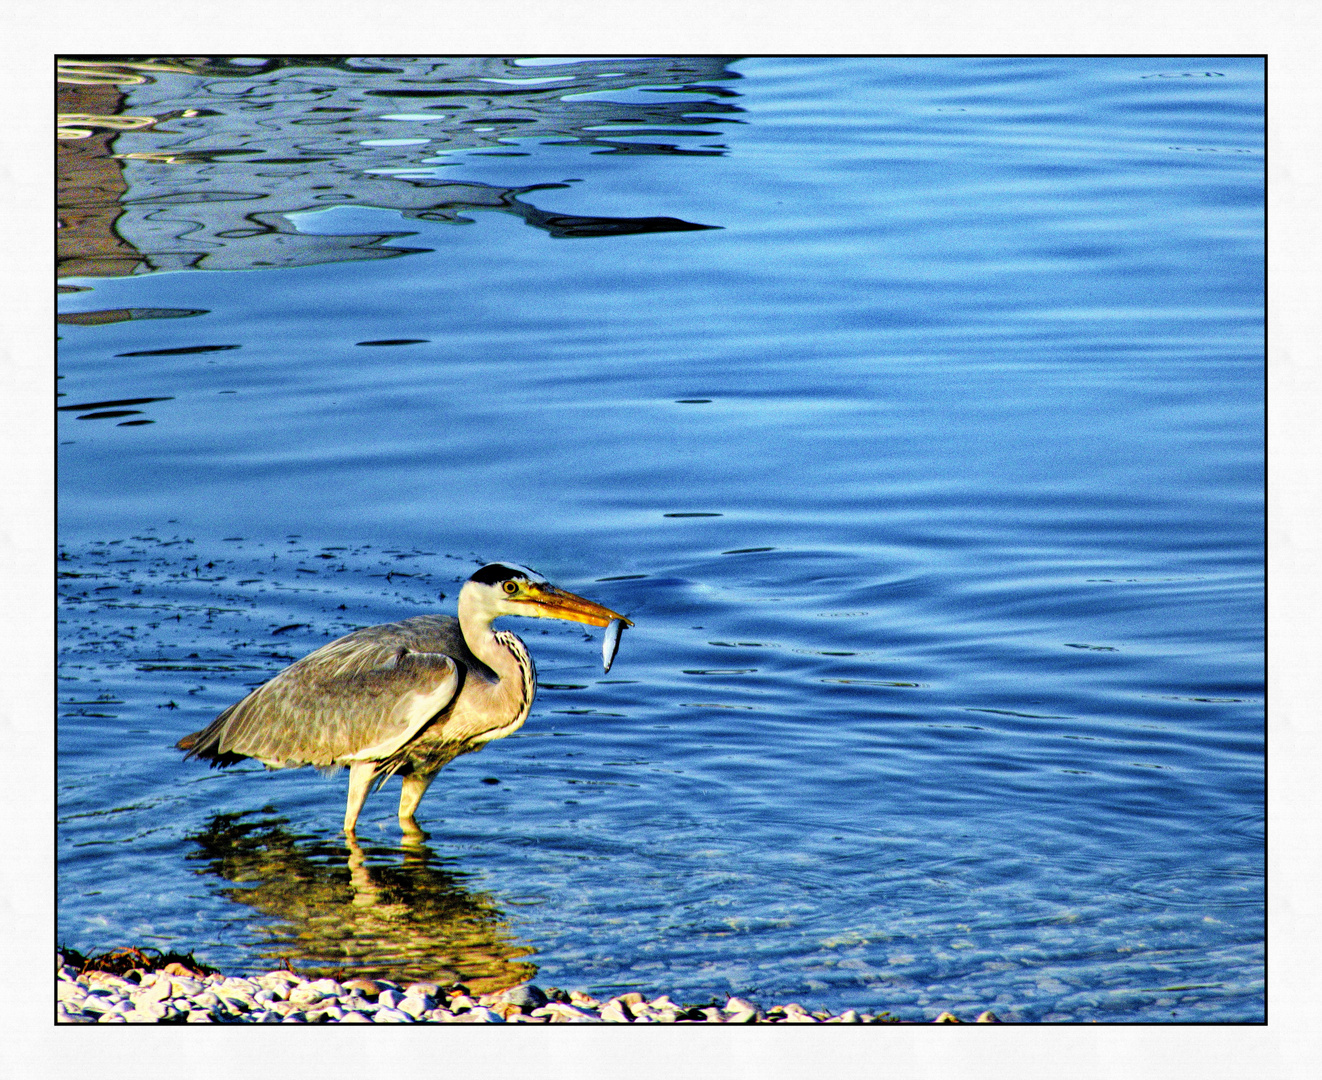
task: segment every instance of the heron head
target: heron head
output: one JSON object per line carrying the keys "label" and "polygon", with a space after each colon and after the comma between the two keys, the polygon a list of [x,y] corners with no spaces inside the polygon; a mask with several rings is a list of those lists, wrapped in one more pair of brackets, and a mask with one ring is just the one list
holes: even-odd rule
{"label": "heron head", "polygon": [[543,576],[525,566],[503,562],[493,562],[482,567],[472,575],[461,591],[460,602],[480,610],[490,618],[507,615],[564,619],[602,627],[609,625],[612,620],[618,620],[628,626],[634,625],[629,619],[601,605],[550,584]]}

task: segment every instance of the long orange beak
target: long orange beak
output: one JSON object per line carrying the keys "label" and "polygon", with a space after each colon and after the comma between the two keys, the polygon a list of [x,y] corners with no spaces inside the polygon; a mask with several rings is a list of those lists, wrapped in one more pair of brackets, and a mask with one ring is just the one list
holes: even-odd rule
{"label": "long orange beak", "polygon": [[628,618],[592,601],[549,584],[529,583],[521,591],[518,601],[529,604],[535,609],[528,611],[529,615],[576,621],[599,627],[607,626],[615,619],[630,627],[634,625]]}

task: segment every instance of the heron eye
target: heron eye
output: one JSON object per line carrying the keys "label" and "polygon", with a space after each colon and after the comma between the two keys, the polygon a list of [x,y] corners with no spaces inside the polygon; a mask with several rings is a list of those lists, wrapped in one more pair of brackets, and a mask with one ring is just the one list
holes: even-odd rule
{"label": "heron eye", "polygon": [[513,580],[508,580],[504,582],[503,586],[505,593],[512,596],[518,592],[518,585]]}

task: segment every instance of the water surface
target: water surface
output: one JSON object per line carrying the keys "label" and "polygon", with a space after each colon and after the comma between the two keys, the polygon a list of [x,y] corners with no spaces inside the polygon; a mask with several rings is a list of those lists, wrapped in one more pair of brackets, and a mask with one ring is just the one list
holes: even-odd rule
{"label": "water surface", "polygon": [[[59,777],[60,939],[83,950],[135,943],[190,949],[220,967],[426,972],[490,988],[526,978],[606,995],[637,988],[695,1001],[722,994],[921,1017],[991,1008],[1007,1020],[1263,1020],[1262,333],[1262,61],[1251,59],[683,59],[556,62],[352,60],[338,66],[220,62],[110,71],[127,82],[67,85],[155,124],[70,141],[101,199],[67,253],[60,349],[61,704]],[[543,688],[522,731],[448,766],[421,804],[426,846],[400,845],[391,786],[368,802],[355,851],[340,836],[345,777],[184,764],[171,745],[296,657],[351,628],[452,606],[460,583],[481,560],[515,559],[634,618],[610,675],[600,674],[600,637],[572,624],[507,622],[530,643]]]}

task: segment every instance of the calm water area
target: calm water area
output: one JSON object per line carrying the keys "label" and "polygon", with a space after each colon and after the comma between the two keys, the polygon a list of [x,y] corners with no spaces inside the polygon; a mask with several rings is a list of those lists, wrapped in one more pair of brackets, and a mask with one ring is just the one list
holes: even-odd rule
{"label": "calm water area", "polygon": [[[1263,415],[1263,61],[1253,58],[695,58],[646,59],[218,58],[69,68],[70,112],[123,118],[66,139],[74,217],[59,311],[58,936],[83,952],[134,944],[187,951],[230,972],[266,970],[287,956],[298,969],[459,980],[482,990],[533,980],[605,996],[636,989],[694,1003],[728,995],[921,1019],[991,1009],[1008,1021],[1260,1021],[1264,1019]],[[535,656],[541,691],[522,730],[446,767],[421,804],[422,846],[400,842],[396,780],[368,801],[354,846],[340,832],[347,776],[186,763],[172,745],[296,658],[352,628],[454,607],[460,581],[492,559],[513,560],[633,618],[610,674],[601,674],[601,632],[569,623],[507,619]]]}

